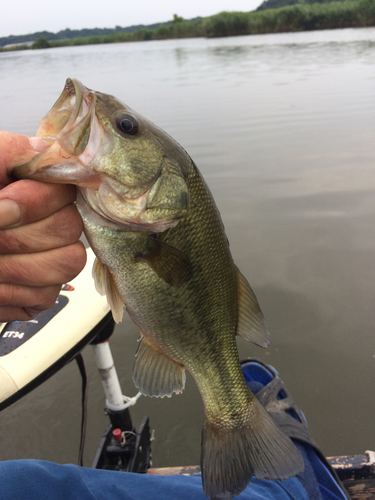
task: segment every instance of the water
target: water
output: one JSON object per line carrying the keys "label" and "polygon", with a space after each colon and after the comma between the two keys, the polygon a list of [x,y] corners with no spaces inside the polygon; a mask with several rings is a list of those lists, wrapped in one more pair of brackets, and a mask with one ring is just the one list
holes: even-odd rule
{"label": "water", "polygon": [[[177,40],[66,48],[0,54],[0,129],[33,135],[41,117],[59,96],[68,75],[78,78],[88,87],[115,95],[165,129],[187,149],[209,183],[223,217],[235,261],[255,289],[274,341],[267,352],[238,339],[241,357],[256,356],[276,367],[308,419],[311,433],[327,455],[363,453],[367,449],[374,449],[373,416],[375,408],[374,364],[375,286],[375,157],[373,143],[375,128],[375,28],[212,39]],[[73,362],[38,389],[0,414],[0,460],[30,457],[61,462],[76,462],[80,419],[80,378]],[[141,398],[132,413],[137,425],[146,413],[156,431],[153,446],[154,466],[199,463],[202,403],[192,380],[188,378],[185,394],[164,400]],[[84,352],[90,376],[89,414],[85,463],[89,466],[106,423],[102,390],[89,347]],[[135,395],[131,374],[138,331],[128,318],[117,328],[111,344],[125,395]]]}

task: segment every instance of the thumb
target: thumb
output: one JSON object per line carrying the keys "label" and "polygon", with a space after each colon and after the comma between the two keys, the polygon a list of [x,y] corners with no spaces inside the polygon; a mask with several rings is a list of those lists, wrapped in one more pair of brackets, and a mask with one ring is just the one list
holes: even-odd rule
{"label": "thumb", "polygon": [[11,175],[11,173],[14,167],[27,162],[40,151],[47,148],[49,145],[40,138],[29,138],[28,136],[2,131],[0,131],[0,189],[14,181]]}

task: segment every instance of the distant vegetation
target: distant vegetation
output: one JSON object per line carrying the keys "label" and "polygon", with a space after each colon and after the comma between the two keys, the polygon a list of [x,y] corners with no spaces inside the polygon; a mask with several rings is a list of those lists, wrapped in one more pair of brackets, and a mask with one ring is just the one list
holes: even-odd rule
{"label": "distant vegetation", "polygon": [[[37,32],[25,35],[12,35],[5,37],[0,37],[0,47],[3,47],[7,45],[23,44],[27,44],[31,45],[31,42],[33,42],[40,38],[44,38],[48,41],[62,40],[66,40],[74,38],[82,38],[94,36],[98,36],[111,35],[124,32],[127,33],[131,33],[145,29],[154,30],[161,26],[167,26],[176,21],[178,22],[184,18],[175,15],[174,20],[161,23],[156,23],[148,26],[142,25],[138,25],[127,27],[116,26],[115,28],[96,28],[90,29],[72,30],[68,28],[55,33],[47,31]],[[202,18],[197,17],[189,21],[194,21]]]}
{"label": "distant vegetation", "polygon": [[[12,35],[5,37],[0,37],[0,47],[4,47],[5,45],[16,44],[20,44],[28,42],[32,42],[41,37],[44,37],[47,41],[68,39],[80,37],[97,36],[101,36],[115,33],[126,32],[133,32],[146,27],[143,25],[138,25],[124,28],[117,25],[115,28],[96,28],[90,29],[72,30],[68,28],[57,33],[48,32],[48,31],[37,32],[25,35]],[[148,26],[149,29],[155,29],[161,25],[171,23],[171,21],[164,23],[159,23]]]}
{"label": "distant vegetation", "polygon": [[258,11],[278,8],[286,6],[298,4],[329,3],[333,1],[349,1],[347,0],[266,0],[255,10]]}
{"label": "distant vegetation", "polygon": [[[152,27],[144,27],[130,31],[118,27],[111,33],[60,39],[52,39],[42,34],[35,38],[31,48],[40,48],[95,44],[140,41],[196,37],[219,37],[254,34],[303,31],[355,27],[375,26],[375,0],[352,0],[317,3],[307,3],[311,0],[305,0],[304,2],[273,9],[268,9],[249,12],[222,12],[216,15],[187,21],[175,14],[173,21]],[[264,3],[292,1],[293,2],[297,0],[268,0]],[[19,50],[30,46],[17,46],[12,50]]]}
{"label": "distant vegetation", "polygon": [[41,36],[34,41],[31,46],[32,49],[39,49],[50,48],[51,46],[50,42],[45,38],[46,37]]}

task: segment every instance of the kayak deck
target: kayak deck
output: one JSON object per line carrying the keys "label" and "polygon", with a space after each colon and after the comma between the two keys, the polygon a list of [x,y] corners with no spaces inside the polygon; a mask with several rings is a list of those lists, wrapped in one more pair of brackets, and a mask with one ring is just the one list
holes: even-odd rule
{"label": "kayak deck", "polygon": [[329,458],[330,463],[335,469],[352,499],[353,500],[371,500],[375,498],[375,452],[371,451],[366,451],[364,455],[347,456],[333,457]]}
{"label": "kayak deck", "polygon": [[[375,452],[370,451],[366,451],[364,455],[346,456],[329,457],[328,460],[337,473],[348,492],[352,500],[375,500]],[[181,466],[179,467],[151,468],[147,470],[147,474],[166,475],[178,474],[187,475],[191,475],[200,473],[200,466]]]}

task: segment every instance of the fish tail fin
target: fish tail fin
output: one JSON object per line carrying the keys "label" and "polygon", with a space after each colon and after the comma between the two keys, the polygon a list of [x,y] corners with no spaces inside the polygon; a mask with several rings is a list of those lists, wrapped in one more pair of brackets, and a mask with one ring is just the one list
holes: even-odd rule
{"label": "fish tail fin", "polygon": [[254,398],[251,404],[250,416],[244,424],[227,428],[232,425],[228,422],[228,426],[223,422],[219,425],[213,424],[206,417],[202,433],[202,444],[201,463],[203,488],[209,500],[229,500],[243,491],[254,476],[259,479],[280,480],[287,479],[304,471],[304,462],[297,449],[292,442],[281,430],[258,401]]}

